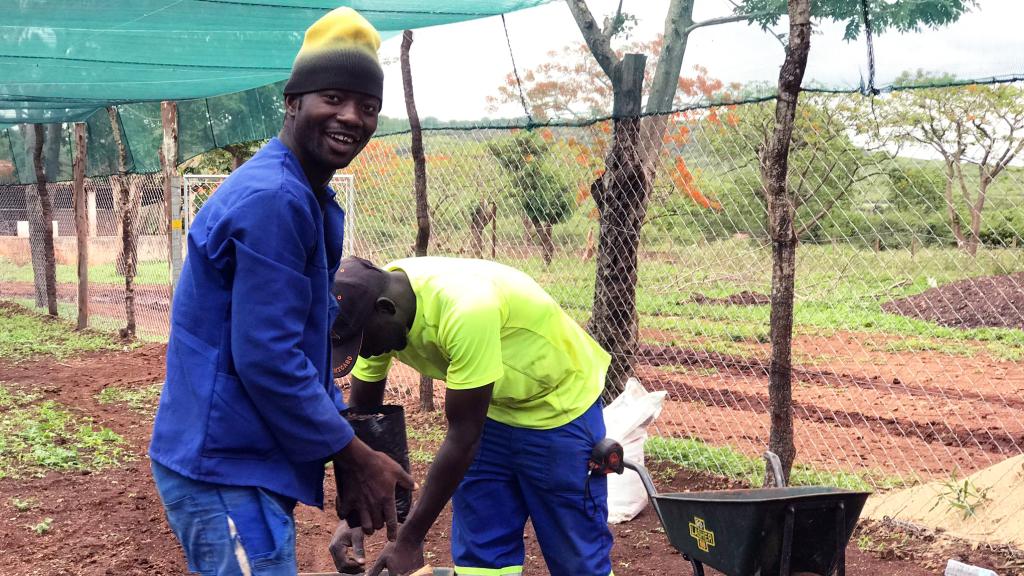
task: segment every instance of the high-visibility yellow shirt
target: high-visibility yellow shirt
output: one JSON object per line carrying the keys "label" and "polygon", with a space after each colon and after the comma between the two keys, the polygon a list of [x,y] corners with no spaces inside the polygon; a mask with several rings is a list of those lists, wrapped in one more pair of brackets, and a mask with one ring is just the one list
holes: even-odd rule
{"label": "high-visibility yellow shirt", "polygon": [[359,357],[351,374],[362,381],[373,382],[385,379],[394,358],[427,376],[444,381],[449,389],[470,389],[495,383],[487,417],[512,426],[536,429],[548,429],[564,425],[582,414],[596,401],[602,391],[610,357],[527,273],[491,261],[455,258],[423,257],[399,260],[384,266],[388,271],[401,270],[408,276],[417,300],[415,317],[405,349],[368,359]]}

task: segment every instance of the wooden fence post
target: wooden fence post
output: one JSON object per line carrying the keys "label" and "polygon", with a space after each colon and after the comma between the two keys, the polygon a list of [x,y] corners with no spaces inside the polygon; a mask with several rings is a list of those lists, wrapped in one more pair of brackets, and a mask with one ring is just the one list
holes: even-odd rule
{"label": "wooden fence post", "polygon": [[88,305],[89,292],[88,281],[88,261],[90,234],[91,226],[89,216],[88,196],[85,187],[85,163],[87,147],[86,138],[86,123],[79,122],[74,125],[75,145],[75,151],[73,163],[73,188],[77,250],[78,300],[78,307],[77,330],[87,329],[89,316]]}

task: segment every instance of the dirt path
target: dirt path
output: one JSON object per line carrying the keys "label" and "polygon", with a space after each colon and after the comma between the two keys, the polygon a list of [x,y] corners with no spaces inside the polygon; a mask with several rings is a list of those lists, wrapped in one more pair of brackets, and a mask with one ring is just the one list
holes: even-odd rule
{"label": "dirt path", "polygon": [[[170,293],[167,286],[143,285],[135,287],[136,322],[138,330],[155,335],[167,335],[169,328]],[[125,320],[124,286],[97,284],[90,284],[89,299],[90,315],[112,318],[122,322]],[[35,298],[34,285],[30,282],[0,282],[0,298]],[[78,305],[77,283],[59,283],[57,289],[57,301]]]}

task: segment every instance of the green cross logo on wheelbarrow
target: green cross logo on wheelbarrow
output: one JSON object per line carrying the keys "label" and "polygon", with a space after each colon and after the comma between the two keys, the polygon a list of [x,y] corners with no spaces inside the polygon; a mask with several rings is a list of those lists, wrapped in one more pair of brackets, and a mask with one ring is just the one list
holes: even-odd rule
{"label": "green cross logo on wheelbarrow", "polygon": [[694,521],[688,524],[690,536],[696,540],[699,549],[705,552],[709,552],[709,546],[715,546],[715,536],[714,532],[706,528],[704,519],[694,516]]}

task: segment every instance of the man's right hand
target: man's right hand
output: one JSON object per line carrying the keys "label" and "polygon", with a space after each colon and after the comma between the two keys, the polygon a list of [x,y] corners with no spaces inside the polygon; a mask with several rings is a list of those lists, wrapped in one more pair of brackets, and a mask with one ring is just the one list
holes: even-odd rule
{"label": "man's right hand", "polygon": [[385,454],[374,450],[356,437],[333,458],[338,496],[335,509],[342,522],[352,513],[359,518],[364,533],[368,535],[386,525],[388,540],[395,541],[398,525],[395,504],[395,490],[396,484],[411,490],[415,487],[413,478],[396,462]]}

